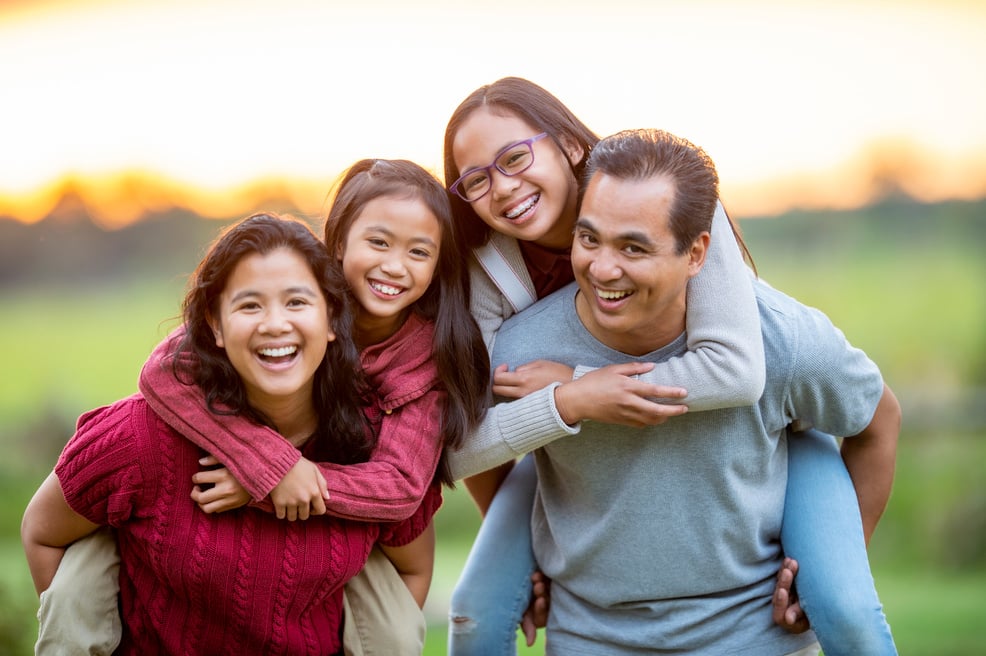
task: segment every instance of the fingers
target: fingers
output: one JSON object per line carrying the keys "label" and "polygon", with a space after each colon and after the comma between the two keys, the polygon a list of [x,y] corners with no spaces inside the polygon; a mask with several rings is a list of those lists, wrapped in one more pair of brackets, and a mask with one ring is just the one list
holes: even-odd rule
{"label": "fingers", "polygon": [[531,611],[529,610],[523,614],[521,621],[521,628],[525,638],[526,644],[528,647],[532,647],[536,640],[537,630],[531,615]]}
{"label": "fingers", "polygon": [[206,467],[216,466],[221,464],[219,460],[210,454],[206,456],[199,459],[199,465]]}

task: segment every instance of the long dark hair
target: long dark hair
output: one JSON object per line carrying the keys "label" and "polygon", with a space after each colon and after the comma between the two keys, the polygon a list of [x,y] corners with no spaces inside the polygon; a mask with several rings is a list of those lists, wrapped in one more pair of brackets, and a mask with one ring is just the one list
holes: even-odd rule
{"label": "long dark hair", "polygon": [[258,212],[228,228],[214,242],[190,279],[183,305],[183,317],[186,330],[175,350],[172,369],[179,380],[196,384],[203,390],[209,410],[218,414],[240,414],[268,427],[275,428],[269,419],[249,404],[242,380],[223,349],[216,345],[210,320],[218,316],[219,299],[235,267],[245,256],[256,253],[264,255],[280,248],[288,248],[296,252],[308,263],[326,301],[336,337],[314,375],[313,400],[318,417],[318,426],[313,438],[321,460],[345,464],[367,461],[375,443],[375,436],[369,431],[362,410],[362,391],[353,381],[353,372],[360,369],[358,352],[351,336],[353,320],[348,298],[338,291],[346,286],[335,277],[327,250],[309,226],[290,217]]}
{"label": "long dark hair", "polygon": [[[419,199],[439,221],[441,236],[438,261],[432,281],[424,295],[413,304],[412,311],[435,325],[432,352],[443,387],[447,394],[441,427],[444,449],[436,476],[447,485],[453,484],[445,453],[448,449],[458,447],[465,436],[477,426],[490,402],[489,383],[489,357],[478,327],[468,309],[469,292],[465,252],[449,206],[447,192],[436,177],[420,166],[407,160],[364,159],[357,162],[346,171],[334,187],[334,195],[325,225],[325,246],[330,254],[343,253],[348,232],[367,204],[380,197]],[[341,274],[342,264],[333,256],[332,267]]]}

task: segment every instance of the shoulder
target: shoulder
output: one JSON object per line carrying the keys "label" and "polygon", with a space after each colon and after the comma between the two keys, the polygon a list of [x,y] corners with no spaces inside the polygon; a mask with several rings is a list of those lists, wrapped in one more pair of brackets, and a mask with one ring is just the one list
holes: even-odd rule
{"label": "shoulder", "polygon": [[573,282],[535,303],[521,312],[513,316],[505,322],[504,328],[522,325],[534,325],[541,324],[556,317],[574,315],[574,307],[573,300],[579,290],[577,282]]}
{"label": "shoulder", "polygon": [[785,365],[790,368],[783,372],[785,376],[803,379],[838,376],[851,368],[864,365],[869,366],[869,360],[864,353],[850,344],[841,330],[833,324],[829,317],[819,309],[806,305],[758,280],[754,284],[760,310],[766,360],[768,364],[768,376],[772,367],[777,372]]}

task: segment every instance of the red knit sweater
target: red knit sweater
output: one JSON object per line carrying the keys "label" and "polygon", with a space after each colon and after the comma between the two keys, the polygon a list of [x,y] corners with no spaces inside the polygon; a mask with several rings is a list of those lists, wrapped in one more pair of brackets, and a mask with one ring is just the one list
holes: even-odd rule
{"label": "red knit sweater", "polygon": [[440,503],[440,489],[433,486],[416,513],[406,523],[385,525],[322,517],[303,522],[289,522],[249,507],[219,514],[203,514],[190,498],[191,477],[199,468],[200,449],[169,428],[139,394],[83,415],[55,470],[70,506],[94,523],[116,527],[121,556],[120,585],[124,638],[117,654],[335,654],[341,649],[342,585],[362,568],[375,539],[389,545],[405,545],[425,528]]}
{"label": "red knit sweater", "polygon": [[[434,477],[443,444],[439,430],[445,399],[432,356],[434,325],[412,313],[399,331],[385,341],[367,348],[361,354],[361,364],[374,392],[365,411],[378,435],[378,443],[368,463],[343,466],[320,462],[330,495],[326,508],[331,515],[368,521],[401,521],[414,514]],[[222,462],[257,502],[263,500],[300,457],[300,452],[277,433],[242,418],[218,416],[208,412],[201,389],[180,383],[173,377],[170,360],[171,341],[180,335],[181,327],[155,349],[141,371],[140,389],[153,409],[176,430]]]}

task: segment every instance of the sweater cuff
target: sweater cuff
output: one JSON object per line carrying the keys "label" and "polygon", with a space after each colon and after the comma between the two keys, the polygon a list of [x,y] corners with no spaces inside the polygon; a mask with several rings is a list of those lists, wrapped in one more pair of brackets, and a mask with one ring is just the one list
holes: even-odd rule
{"label": "sweater cuff", "polygon": [[510,403],[510,413],[502,413],[499,423],[504,440],[518,453],[527,453],[543,446],[559,438],[580,433],[581,424],[571,426],[565,423],[556,409],[554,401],[554,391],[561,383],[553,383],[543,389]]}

